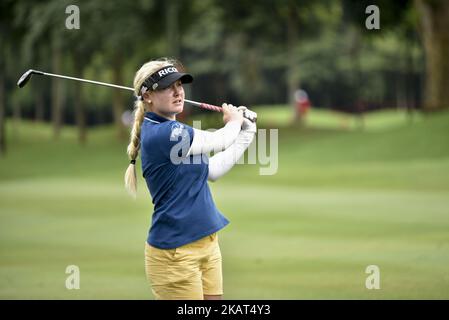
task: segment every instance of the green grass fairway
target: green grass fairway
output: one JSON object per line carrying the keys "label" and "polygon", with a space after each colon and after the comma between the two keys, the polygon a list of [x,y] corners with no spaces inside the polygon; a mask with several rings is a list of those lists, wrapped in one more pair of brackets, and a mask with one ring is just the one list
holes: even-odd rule
{"label": "green grass fairway", "polygon": [[[404,115],[389,111],[368,115],[365,120],[366,129],[362,131],[352,124],[354,119],[329,112],[312,110],[305,129],[287,126],[279,129],[279,154],[277,175],[259,176],[260,165],[237,165],[230,174],[210,185],[218,208],[232,221],[219,235],[223,258],[225,299],[449,299],[449,113],[416,117],[412,123],[407,122]],[[143,251],[152,211],[151,200],[139,170],[139,194],[136,202],[125,193],[122,175],[127,165],[126,142],[118,143],[111,127],[90,130],[88,145],[78,146],[75,128],[64,128],[61,138],[53,143],[50,125],[8,122],[8,155],[0,160],[0,299],[153,299],[144,274]],[[283,110],[275,121],[267,120],[277,109],[264,108],[259,110],[260,123],[272,126],[288,123],[288,111]],[[70,265],[78,265],[81,275],[80,290],[66,290],[66,267]],[[365,268],[376,264],[380,269],[380,290],[367,290]]]}

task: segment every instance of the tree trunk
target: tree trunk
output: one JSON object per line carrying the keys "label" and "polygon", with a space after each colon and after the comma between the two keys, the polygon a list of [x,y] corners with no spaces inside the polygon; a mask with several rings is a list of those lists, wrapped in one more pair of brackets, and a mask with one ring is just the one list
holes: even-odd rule
{"label": "tree trunk", "polygon": [[19,139],[20,135],[20,130],[21,110],[21,104],[17,98],[13,99],[10,99],[10,101],[12,109],[12,119],[13,119],[11,127],[11,133],[12,137],[14,137],[16,141]]}
{"label": "tree trunk", "polygon": [[34,96],[36,106],[35,115],[35,122],[43,122],[44,120],[44,104],[45,106],[44,96],[42,90],[36,90]]}
{"label": "tree trunk", "polygon": [[297,123],[301,122],[299,110],[296,106],[295,95],[296,90],[300,89],[300,83],[298,75],[299,71],[297,52],[296,48],[298,44],[298,20],[297,5],[293,1],[289,1],[288,5],[287,26],[287,64],[286,68],[287,76],[287,91],[288,97],[287,101],[294,111],[294,122]]}
{"label": "tree trunk", "polygon": [[6,149],[5,124],[5,118],[6,114],[5,109],[5,90],[4,88],[5,84],[4,77],[4,73],[2,69],[0,72],[0,156],[4,155],[6,153]]}
{"label": "tree trunk", "polygon": [[412,44],[407,40],[406,55],[406,86],[407,90],[406,94],[407,98],[407,105],[406,103],[407,111],[407,118],[409,123],[413,123],[414,111],[416,103],[415,98],[413,94],[414,93],[413,89],[414,85],[414,62],[412,50]]}
{"label": "tree trunk", "polygon": [[172,57],[179,58],[179,27],[178,23],[179,17],[178,18],[179,12],[179,7],[178,0],[167,0],[166,3],[166,22],[167,50],[168,54]]}
{"label": "tree trunk", "polygon": [[[348,31],[350,35],[350,39],[349,54],[351,61],[351,70],[352,76],[351,87],[357,88],[363,85],[362,81],[363,79],[362,77],[360,53],[361,49],[360,45],[361,41],[360,39],[361,37],[360,32],[357,27],[351,26]],[[350,104],[349,110],[354,114],[356,126],[359,130],[364,130],[365,126],[364,116],[365,106],[365,99],[361,94],[360,90],[354,90],[351,95]]]}
{"label": "tree trunk", "polygon": [[401,71],[403,70],[398,70],[395,75],[396,79],[395,85],[396,83],[396,108],[400,110],[405,110],[407,107],[407,99],[406,78],[406,74]]}
{"label": "tree trunk", "polygon": [[449,91],[449,27],[449,1],[445,0],[435,0],[431,1],[421,0],[414,0],[418,10],[421,22],[420,27],[420,31],[424,45],[426,60],[425,102],[424,105],[425,110],[433,111],[449,107],[449,98],[447,94]]}
{"label": "tree trunk", "polygon": [[[52,81],[52,119],[54,135],[55,140],[59,138],[62,124],[62,110],[63,92],[62,81],[57,78],[53,78]],[[52,44],[52,71],[57,74],[61,74],[62,64],[61,62],[62,56],[59,37],[54,33]]]}
{"label": "tree trunk", "polygon": [[22,117],[21,103],[17,100],[19,99],[14,99],[12,100],[13,112],[13,117],[15,125],[18,125]]}
{"label": "tree trunk", "polygon": [[[82,84],[81,82],[75,81],[74,83],[75,87],[74,106],[75,119],[78,130],[78,140],[80,144],[84,145],[87,141],[86,118],[85,114],[83,97]],[[74,58],[74,65],[77,78],[83,78],[82,75],[83,64],[80,58]]]}
{"label": "tree trunk", "polygon": [[[126,139],[126,134],[124,125],[122,121],[122,116],[124,109],[122,90],[113,90],[113,106],[114,122],[116,127],[117,133],[118,140],[122,140]],[[114,59],[113,70],[113,82],[118,84],[123,83],[122,58],[120,54],[117,54]]]}

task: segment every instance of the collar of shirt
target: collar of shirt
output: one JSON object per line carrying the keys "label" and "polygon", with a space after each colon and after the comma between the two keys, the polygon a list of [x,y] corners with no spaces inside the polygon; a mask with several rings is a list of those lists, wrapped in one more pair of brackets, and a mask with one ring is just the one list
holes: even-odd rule
{"label": "collar of shirt", "polygon": [[153,123],[161,123],[166,121],[170,121],[170,120],[159,115],[153,112],[145,112],[145,119]]}

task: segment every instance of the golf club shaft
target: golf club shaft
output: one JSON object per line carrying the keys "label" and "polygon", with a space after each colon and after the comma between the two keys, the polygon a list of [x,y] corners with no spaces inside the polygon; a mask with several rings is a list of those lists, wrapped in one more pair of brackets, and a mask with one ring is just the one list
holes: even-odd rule
{"label": "golf club shaft", "polygon": [[[48,76],[66,79],[71,80],[79,81],[93,84],[105,86],[121,89],[132,91],[134,91],[135,90],[131,87],[122,86],[103,82],[73,77],[50,73],[35,70],[35,74]],[[222,112],[222,108],[217,106],[184,99],[184,101],[190,104],[201,108],[218,112]]]}
{"label": "golf club shaft", "polygon": [[84,79],[73,77],[66,76],[55,74],[44,72],[40,73],[47,76],[49,76],[72,80],[84,82],[94,84],[112,87],[126,90],[133,91],[134,91],[134,89],[130,87],[128,87],[112,84],[96,81]]}

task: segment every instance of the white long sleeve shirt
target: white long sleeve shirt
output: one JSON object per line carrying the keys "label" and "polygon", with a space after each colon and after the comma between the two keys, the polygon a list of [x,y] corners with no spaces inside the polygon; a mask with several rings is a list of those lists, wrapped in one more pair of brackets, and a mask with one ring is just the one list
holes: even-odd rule
{"label": "white long sleeve shirt", "polygon": [[245,119],[242,130],[238,121],[230,121],[222,128],[214,132],[199,130],[194,128],[194,137],[188,155],[208,154],[213,151],[215,155],[209,158],[209,168],[208,181],[215,181],[228,172],[241,157],[253,140],[256,130],[256,124]]}

